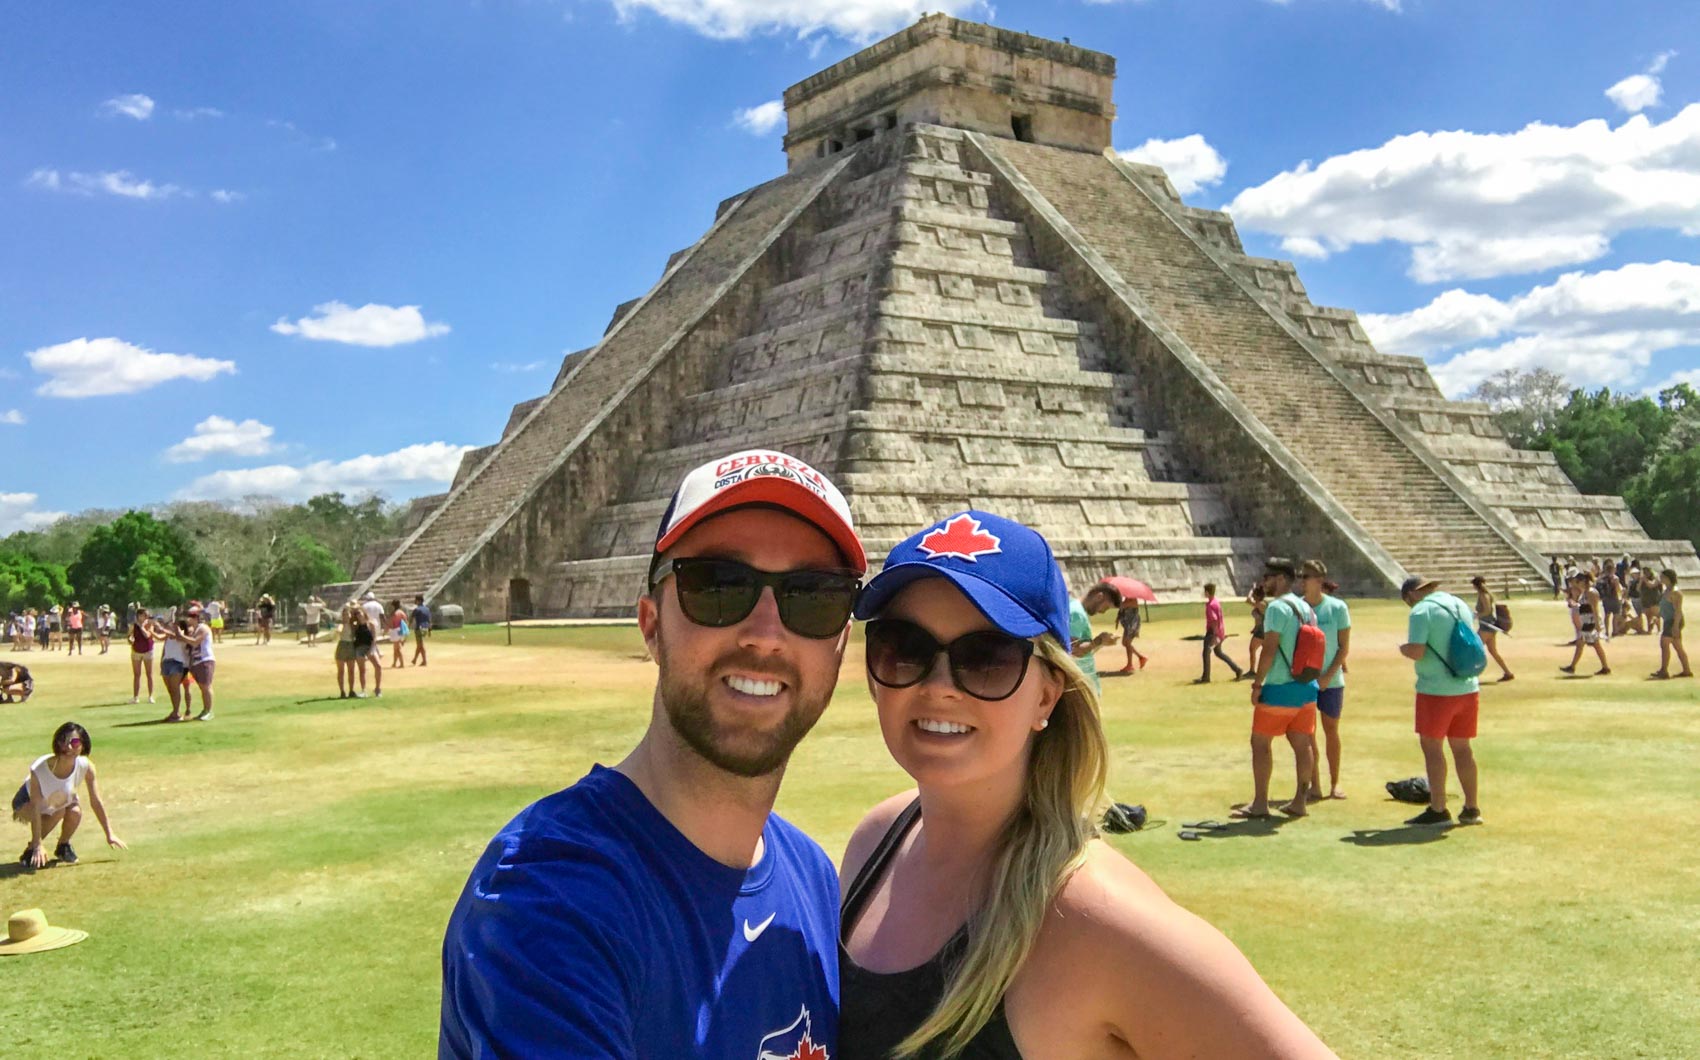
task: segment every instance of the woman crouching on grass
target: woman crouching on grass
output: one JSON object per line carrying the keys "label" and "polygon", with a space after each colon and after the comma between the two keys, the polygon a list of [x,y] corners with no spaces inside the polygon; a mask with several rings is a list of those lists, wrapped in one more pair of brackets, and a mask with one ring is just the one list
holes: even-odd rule
{"label": "woman crouching on grass", "polygon": [[81,784],[86,785],[91,807],[104,832],[109,846],[121,849],[127,845],[114,834],[99,794],[94,765],[88,756],[92,750],[92,741],[85,728],[74,722],[68,722],[57,728],[52,740],[52,753],[36,759],[12,802],[14,820],[30,825],[31,839],[19,861],[29,868],[41,868],[47,863],[44,844],[57,827],[60,835],[53,855],[60,864],[75,864],[78,858],[70,842],[83,819],[76,789]]}
{"label": "woman crouching on grass", "polygon": [[1023,525],[972,510],[947,519],[897,546],[856,605],[865,620],[869,683],[886,746],[919,788],[877,805],[852,835],[842,869],[840,1052],[843,1060],[908,1057],[1008,1060],[1021,1057],[1330,1056],[1328,1049],[1271,991],[1241,953],[1216,929],[1176,905],[1142,871],[1097,837],[1092,819],[1102,800],[1108,751],[1095,693],[1069,654],[1069,608],[1064,579],[1044,538]]}

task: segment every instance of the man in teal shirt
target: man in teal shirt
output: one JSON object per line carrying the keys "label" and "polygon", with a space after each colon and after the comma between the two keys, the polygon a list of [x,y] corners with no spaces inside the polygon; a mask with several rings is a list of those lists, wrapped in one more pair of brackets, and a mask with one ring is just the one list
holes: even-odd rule
{"label": "man in teal shirt", "polygon": [[1106,632],[1094,637],[1089,616],[1081,601],[1070,597],[1070,626],[1071,652],[1080,668],[1091,680],[1096,690],[1102,691],[1095,663],[1095,653],[1098,647],[1113,642],[1113,634]]}
{"label": "man in teal shirt", "polygon": [[1273,768],[1272,742],[1276,736],[1285,736],[1294,752],[1297,786],[1293,799],[1278,808],[1289,816],[1304,816],[1316,721],[1317,681],[1295,681],[1291,666],[1300,626],[1315,620],[1311,607],[1292,591],[1297,571],[1291,560],[1271,557],[1266,563],[1262,586],[1269,601],[1264,620],[1264,647],[1253,679],[1251,697],[1254,709],[1251,740],[1254,799],[1235,806],[1229,816],[1240,818],[1269,818],[1268,790]]}
{"label": "man in teal shirt", "polygon": [[1416,683],[1415,727],[1422,747],[1430,793],[1430,806],[1422,813],[1406,821],[1410,825],[1438,825],[1452,822],[1446,796],[1447,770],[1443,740],[1452,749],[1453,761],[1464,795],[1464,805],[1457,822],[1462,825],[1481,823],[1477,767],[1470,744],[1477,732],[1479,682],[1475,676],[1459,676],[1443,655],[1457,624],[1475,622],[1471,609],[1453,595],[1438,590],[1438,582],[1412,575],[1401,586],[1401,597],[1411,609],[1406,642],[1399,650],[1415,663]]}
{"label": "man in teal shirt", "polygon": [[1339,784],[1342,746],[1339,729],[1343,709],[1345,686],[1345,664],[1349,653],[1351,622],[1349,610],[1344,601],[1326,592],[1327,568],[1321,560],[1306,560],[1300,570],[1300,581],[1304,599],[1313,609],[1326,641],[1322,675],[1318,679],[1319,690],[1317,701],[1318,719],[1322,727],[1330,780],[1329,793],[1324,797],[1320,783],[1320,756],[1314,734],[1311,739],[1311,769],[1307,801],[1314,802],[1325,798],[1342,799],[1346,797]]}

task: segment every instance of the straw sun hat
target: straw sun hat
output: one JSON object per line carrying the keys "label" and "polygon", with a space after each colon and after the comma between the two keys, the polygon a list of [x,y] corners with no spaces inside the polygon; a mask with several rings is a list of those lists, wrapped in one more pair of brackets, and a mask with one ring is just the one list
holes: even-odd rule
{"label": "straw sun hat", "polygon": [[75,944],[87,938],[87,931],[50,926],[41,909],[28,909],[11,914],[7,926],[7,937],[0,941],[0,956],[25,954],[51,950]]}

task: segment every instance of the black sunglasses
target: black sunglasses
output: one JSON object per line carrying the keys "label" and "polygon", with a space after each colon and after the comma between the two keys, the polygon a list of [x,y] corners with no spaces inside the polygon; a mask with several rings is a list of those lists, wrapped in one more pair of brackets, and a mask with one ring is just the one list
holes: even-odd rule
{"label": "black sunglasses", "polygon": [[669,575],[674,577],[681,611],[695,624],[718,628],[731,626],[747,618],[755,608],[764,589],[772,589],[782,624],[794,634],[813,639],[825,639],[841,634],[849,619],[862,580],[855,571],[835,569],[808,569],[778,572],[761,571],[735,560],[709,557],[682,557],[663,561],[655,567],[650,579],[651,591]]}
{"label": "black sunglasses", "polygon": [[947,656],[952,681],[959,690],[980,700],[999,701],[1013,695],[1023,682],[1035,647],[1032,641],[988,629],[964,635],[946,645],[921,626],[897,618],[870,621],[866,627],[866,657],[868,674],[880,685],[891,688],[910,688],[927,678],[941,652]]}

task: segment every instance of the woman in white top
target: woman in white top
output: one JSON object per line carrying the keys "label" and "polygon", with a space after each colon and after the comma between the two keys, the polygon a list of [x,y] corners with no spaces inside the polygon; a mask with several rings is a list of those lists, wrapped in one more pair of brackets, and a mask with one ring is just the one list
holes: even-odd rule
{"label": "woman in white top", "polygon": [[[172,645],[178,645],[185,665],[200,693],[202,708],[195,721],[213,720],[213,686],[215,666],[213,632],[203,620],[202,608],[191,605],[184,613],[184,621],[177,629],[167,628],[165,654],[170,654]],[[183,694],[182,717],[187,720],[189,708],[187,693]],[[173,714],[165,720],[178,720],[175,696]],[[166,671],[162,656],[162,673]]]}
{"label": "woman in white top", "polygon": [[70,843],[83,818],[76,790],[79,784],[86,784],[90,804],[110,846],[122,849],[127,845],[114,834],[98,791],[95,768],[88,755],[92,748],[92,741],[85,728],[74,722],[67,722],[56,730],[52,743],[53,753],[36,759],[12,803],[14,819],[31,827],[31,840],[20,859],[21,864],[37,869],[48,863],[43,843],[58,827],[59,837],[54,856],[62,864],[74,864],[78,859]]}

